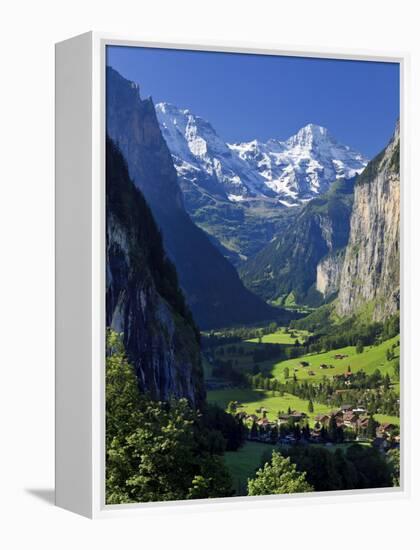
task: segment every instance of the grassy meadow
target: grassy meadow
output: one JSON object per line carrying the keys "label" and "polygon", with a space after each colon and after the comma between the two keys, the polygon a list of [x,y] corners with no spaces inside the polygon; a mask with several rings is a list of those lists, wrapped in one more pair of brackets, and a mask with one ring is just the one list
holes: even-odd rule
{"label": "grassy meadow", "polygon": [[[285,328],[281,328],[276,331],[270,334],[264,335],[261,338],[261,343],[266,344],[281,344],[292,345],[298,340],[300,344],[304,342],[306,338],[310,333],[304,330],[295,330],[287,332]],[[259,343],[259,338],[251,338],[253,339],[246,340],[246,342]]]}
{"label": "grassy meadow", "polygon": [[252,414],[256,414],[256,410],[263,406],[267,411],[267,415],[268,419],[273,421],[277,419],[279,412],[287,413],[288,408],[301,412],[305,412],[308,416],[310,426],[315,423],[315,417],[319,414],[331,412],[331,407],[314,402],[314,412],[308,413],[308,401],[287,393],[281,396],[277,392],[255,389],[230,388],[228,389],[208,391],[207,398],[210,403],[214,403],[225,409],[230,401],[238,401],[242,406],[239,410]]}
{"label": "grassy meadow", "polygon": [[[386,351],[395,343],[399,340],[399,335],[376,346],[369,346],[365,348],[363,352],[358,354],[354,346],[350,346],[323,353],[305,355],[298,358],[270,364],[272,374],[276,378],[284,382],[284,368],[288,367],[291,374],[297,369],[296,374],[298,380],[310,379],[312,381],[320,381],[326,375],[329,377],[345,373],[350,365],[350,367],[353,373],[363,369],[367,374],[371,374],[378,368],[384,376],[387,372],[392,379],[394,377],[393,368],[393,361],[387,361],[386,356]],[[325,370],[320,368],[321,363],[334,366]],[[301,360],[309,363],[309,367],[302,367],[300,364]],[[334,355],[347,355],[347,357],[340,359],[334,359]],[[399,346],[394,349],[395,358],[399,356]],[[314,372],[314,376],[309,374],[310,370]]]}
{"label": "grassy meadow", "polygon": [[[307,354],[294,359],[285,360],[271,359],[259,363],[260,370],[265,376],[270,374],[282,382],[285,382],[284,370],[287,366],[290,377],[295,373],[299,381],[307,379],[313,382],[320,382],[325,375],[329,377],[345,373],[349,366],[353,372],[364,370],[367,374],[371,374],[378,368],[384,376],[387,372],[391,379],[395,379],[393,368],[393,361],[387,361],[386,356],[387,349],[399,341],[399,335],[385,341],[378,345],[365,347],[362,353],[357,353],[355,346],[349,346],[322,353]],[[260,345],[257,338],[230,345],[218,346],[217,353],[223,348],[223,359],[232,359],[236,369],[242,372],[251,372],[254,364],[252,355],[254,350],[263,344],[279,344],[279,357],[281,357],[281,348],[293,344],[296,339],[302,340],[305,336],[305,331],[297,331],[294,339],[288,334],[283,331],[276,331],[275,333],[264,335]],[[394,359],[399,358],[399,345],[394,350]],[[231,352],[232,347],[236,349],[242,348],[244,353]],[[319,368],[321,364],[326,364],[333,368],[323,369]],[[344,359],[334,359],[334,355],[346,355]],[[309,363],[308,367],[300,366],[302,361]],[[207,363],[205,369],[206,375],[209,371]]]}
{"label": "grassy meadow", "polygon": [[264,443],[247,441],[238,451],[225,452],[224,459],[232,477],[234,490],[237,495],[246,495],[247,482],[248,478],[254,478],[256,470],[258,470],[264,458],[268,457],[272,453],[274,446]]}

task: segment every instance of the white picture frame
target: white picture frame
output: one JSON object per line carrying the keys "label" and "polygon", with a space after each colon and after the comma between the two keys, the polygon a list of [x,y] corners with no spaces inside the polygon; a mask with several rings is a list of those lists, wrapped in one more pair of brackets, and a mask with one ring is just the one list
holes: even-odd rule
{"label": "white picture frame", "polygon": [[[290,46],[235,43],[219,43],[189,44],[148,41],[94,32],[90,32],[56,44],[56,505],[90,518],[101,518],[124,514],[135,514],[164,506],[181,509],[223,507],[298,505],[303,498],[315,504],[322,502],[408,498],[410,485],[409,450],[410,431],[409,422],[409,392],[410,364],[406,352],[409,335],[410,302],[408,244],[410,187],[408,169],[408,76],[409,58],[406,53],[391,53],[322,49],[309,50]],[[397,488],[261,497],[242,497],[170,503],[145,503],[118,505],[105,505],[105,253],[105,48],[109,45],[117,45],[196,50],[392,62],[400,64],[401,100],[400,116],[401,138],[401,309],[402,318],[401,421],[402,442],[401,487]]]}

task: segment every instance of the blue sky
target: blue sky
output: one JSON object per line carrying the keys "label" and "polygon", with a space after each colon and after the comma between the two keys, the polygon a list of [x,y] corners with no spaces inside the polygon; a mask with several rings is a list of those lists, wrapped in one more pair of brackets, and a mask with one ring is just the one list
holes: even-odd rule
{"label": "blue sky", "polygon": [[141,97],[152,96],[155,103],[165,101],[190,110],[208,120],[226,142],[248,141],[256,138],[264,141],[270,138],[285,139],[310,122],[327,127],[338,140],[371,157],[380,151],[389,141],[399,114],[399,64],[387,63],[254,55],[112,46],[107,47],[107,63],[128,79],[139,83]]}

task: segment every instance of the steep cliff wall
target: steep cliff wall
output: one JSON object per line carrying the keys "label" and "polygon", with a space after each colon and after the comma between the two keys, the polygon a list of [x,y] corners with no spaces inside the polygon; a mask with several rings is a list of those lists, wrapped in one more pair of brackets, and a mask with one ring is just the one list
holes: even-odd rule
{"label": "steep cliff wall", "polygon": [[317,264],[316,283],[316,290],[322,294],[326,299],[336,293],[339,289],[342,268],[344,261],[345,248],[340,250],[326,256]]}
{"label": "steep cliff wall", "polygon": [[[270,307],[244,287],[234,267],[210,241],[206,233],[194,224],[184,208],[182,196],[172,158],[161,132],[152,100],[140,98],[138,87],[108,66],[107,75],[107,130],[110,137],[118,145],[126,160],[130,175],[135,186],[141,190],[151,208],[154,217],[162,233],[165,250],[176,266],[181,286],[197,323],[203,329],[227,326],[233,324],[262,321],[282,316],[282,311]],[[283,312],[284,317],[291,315]]]}
{"label": "steep cliff wall", "polygon": [[369,307],[373,320],[382,320],[399,310],[399,258],[400,188],[399,165],[399,127],[397,126],[393,137],[386,149],[370,162],[356,182],[349,241],[346,252],[342,273],[338,299],[337,312],[342,316],[356,313]]}
{"label": "steep cliff wall", "polygon": [[[325,257],[334,258],[337,252],[345,247],[348,241],[353,195],[354,178],[350,180],[340,180],[334,183],[326,194],[313,199],[301,210],[286,229],[251,259],[244,263],[240,271],[242,279],[249,288],[268,300],[275,300],[292,292],[297,303],[305,303],[316,306],[322,304],[327,294],[317,288],[318,266]],[[320,281],[321,286],[325,285],[333,287],[337,284],[337,274],[334,282],[329,283]],[[337,262],[334,268],[339,269]]]}
{"label": "steep cliff wall", "polygon": [[179,287],[175,270],[164,254],[161,238],[150,211],[140,191],[136,189],[129,177],[125,162],[121,154],[109,139],[107,143],[106,166],[107,182],[106,186],[107,230],[106,261],[107,268],[106,287],[106,325],[123,334],[125,347],[130,360],[134,364],[140,388],[154,399],[165,400],[187,397],[192,405],[199,406],[204,398],[203,380],[198,333]]}

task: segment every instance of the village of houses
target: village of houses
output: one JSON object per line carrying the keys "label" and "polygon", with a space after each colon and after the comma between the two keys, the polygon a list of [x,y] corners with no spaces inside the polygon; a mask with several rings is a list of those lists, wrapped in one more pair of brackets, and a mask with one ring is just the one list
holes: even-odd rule
{"label": "village of houses", "polygon": [[381,423],[375,427],[375,434],[368,434],[369,418],[365,409],[361,407],[354,407],[344,404],[339,409],[327,414],[320,414],[316,416],[314,426],[310,429],[308,421],[308,415],[304,412],[294,410],[278,414],[278,418],[274,421],[270,421],[267,416],[268,410],[262,407],[255,412],[259,414],[249,414],[240,410],[243,406],[238,402],[231,403],[236,410],[235,416],[243,420],[248,429],[248,440],[271,444],[290,445],[323,444],[330,446],[334,444],[330,439],[328,432],[332,418],[336,428],[344,434],[341,443],[356,441],[366,443],[370,443],[380,451],[385,452],[391,448],[400,448],[400,434],[395,432],[396,426],[390,423]]}

